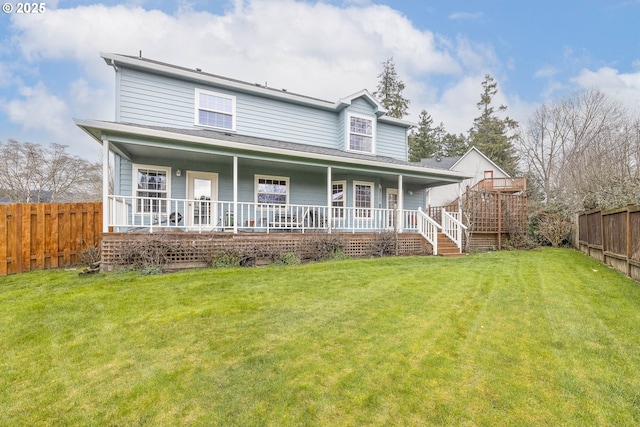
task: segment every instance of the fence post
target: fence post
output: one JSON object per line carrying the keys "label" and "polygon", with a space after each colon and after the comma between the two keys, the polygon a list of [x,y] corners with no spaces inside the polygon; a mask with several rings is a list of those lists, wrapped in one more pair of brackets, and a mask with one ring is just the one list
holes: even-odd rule
{"label": "fence post", "polygon": [[631,236],[632,238],[631,231],[631,214],[630,210],[631,206],[629,204],[626,208],[626,272],[627,276],[631,277],[631,263],[632,251]]}
{"label": "fence post", "polygon": [[7,262],[8,246],[9,242],[8,239],[8,222],[7,218],[8,214],[7,207],[6,205],[0,205],[0,276],[7,276]]}
{"label": "fence post", "polygon": [[599,210],[600,220],[600,228],[601,238],[603,257],[604,262],[606,263],[606,256],[605,254],[607,250],[605,236],[604,217],[602,209]]}

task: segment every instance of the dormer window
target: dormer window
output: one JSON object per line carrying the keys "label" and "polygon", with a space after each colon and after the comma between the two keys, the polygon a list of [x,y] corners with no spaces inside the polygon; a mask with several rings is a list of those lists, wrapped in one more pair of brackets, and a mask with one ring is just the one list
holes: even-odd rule
{"label": "dormer window", "polygon": [[197,125],[217,128],[228,130],[235,130],[235,120],[236,100],[235,96],[212,92],[196,89],[195,95],[196,113],[195,122]]}
{"label": "dormer window", "polygon": [[351,151],[355,151],[373,154],[374,150],[375,142],[374,138],[375,134],[375,120],[371,117],[353,114],[348,115],[349,124],[347,137],[348,139],[348,149]]}

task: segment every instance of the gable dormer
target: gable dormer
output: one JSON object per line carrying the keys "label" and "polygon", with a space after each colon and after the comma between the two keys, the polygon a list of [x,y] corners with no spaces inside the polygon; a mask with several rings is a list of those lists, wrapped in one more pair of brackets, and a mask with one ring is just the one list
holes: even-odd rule
{"label": "gable dormer", "polygon": [[373,97],[370,92],[365,89],[343,98],[338,101],[339,119],[339,140],[340,148],[346,151],[375,155],[377,150],[376,144],[377,140],[377,125],[378,117],[384,114],[385,110],[378,100]]}

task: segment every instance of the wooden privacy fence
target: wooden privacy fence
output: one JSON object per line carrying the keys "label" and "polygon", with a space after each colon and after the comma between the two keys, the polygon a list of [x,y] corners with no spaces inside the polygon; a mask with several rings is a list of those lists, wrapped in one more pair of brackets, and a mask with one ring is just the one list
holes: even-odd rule
{"label": "wooden privacy fence", "polygon": [[81,252],[91,247],[99,247],[102,235],[102,203],[72,203],[54,204],[22,204],[0,205],[0,276],[28,271],[70,266],[79,264]]}
{"label": "wooden privacy fence", "polygon": [[580,250],[592,257],[615,268],[636,280],[640,280],[640,206],[628,206],[618,209],[603,211],[598,209],[581,213],[578,217],[579,231],[579,246]]}

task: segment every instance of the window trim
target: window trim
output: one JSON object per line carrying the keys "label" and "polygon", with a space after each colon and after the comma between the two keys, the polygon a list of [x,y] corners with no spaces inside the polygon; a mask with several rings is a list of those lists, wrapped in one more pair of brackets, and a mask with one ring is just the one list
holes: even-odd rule
{"label": "window trim", "polygon": [[[345,125],[346,137],[346,141],[345,147],[347,151],[358,153],[375,155],[376,151],[376,142],[377,124],[377,120],[375,116],[368,115],[348,112],[347,115],[347,122]],[[351,122],[352,118],[357,118],[371,121],[371,151],[367,151],[355,149],[351,148]],[[364,134],[354,133],[355,135],[368,136]]]}
{"label": "window trim", "polygon": [[[236,131],[236,96],[218,92],[196,88],[195,90],[194,105],[194,122],[196,126],[223,130],[228,131]],[[229,113],[212,109],[204,108],[200,108],[200,94],[208,95],[228,99],[231,101],[231,117],[232,123],[231,128],[228,128],[203,124],[199,122],[199,113],[201,110],[215,113],[225,114],[229,114]]]}
{"label": "window trim", "polygon": [[[157,199],[171,199],[171,179],[172,171],[171,167],[142,164],[132,164],[132,194],[136,201],[138,197],[138,191],[146,191],[138,189],[138,174],[140,169],[143,169],[157,171],[161,171],[166,173],[166,197]],[[133,207],[133,212],[137,215],[141,215],[153,213],[162,213],[162,210],[155,212],[146,212],[139,210],[138,203],[136,202]],[[154,191],[158,193],[163,191]]]}
{"label": "window trim", "polygon": [[[353,181],[353,193],[352,197],[353,201],[354,216],[357,218],[370,218],[373,210],[375,206],[375,182]],[[370,207],[361,207],[357,206],[357,193],[356,186],[368,186],[371,188],[371,192]],[[368,215],[358,215],[360,209],[368,209]]]}
{"label": "window trim", "polygon": [[[284,206],[289,205],[290,195],[291,190],[290,183],[290,177],[254,174],[254,201],[256,204],[267,205],[271,205]],[[284,204],[274,203],[260,203],[258,200],[259,179],[267,179],[272,180],[285,181],[286,185],[286,200]]]}
{"label": "window trim", "polygon": [[[338,180],[336,181],[332,181],[331,186],[332,184],[332,199],[331,203],[332,215],[333,217],[342,218],[344,217],[345,209],[347,206],[347,180]],[[333,201],[333,187],[337,185],[341,185],[343,193],[342,202],[342,206],[335,206],[332,204],[336,202]]]}

